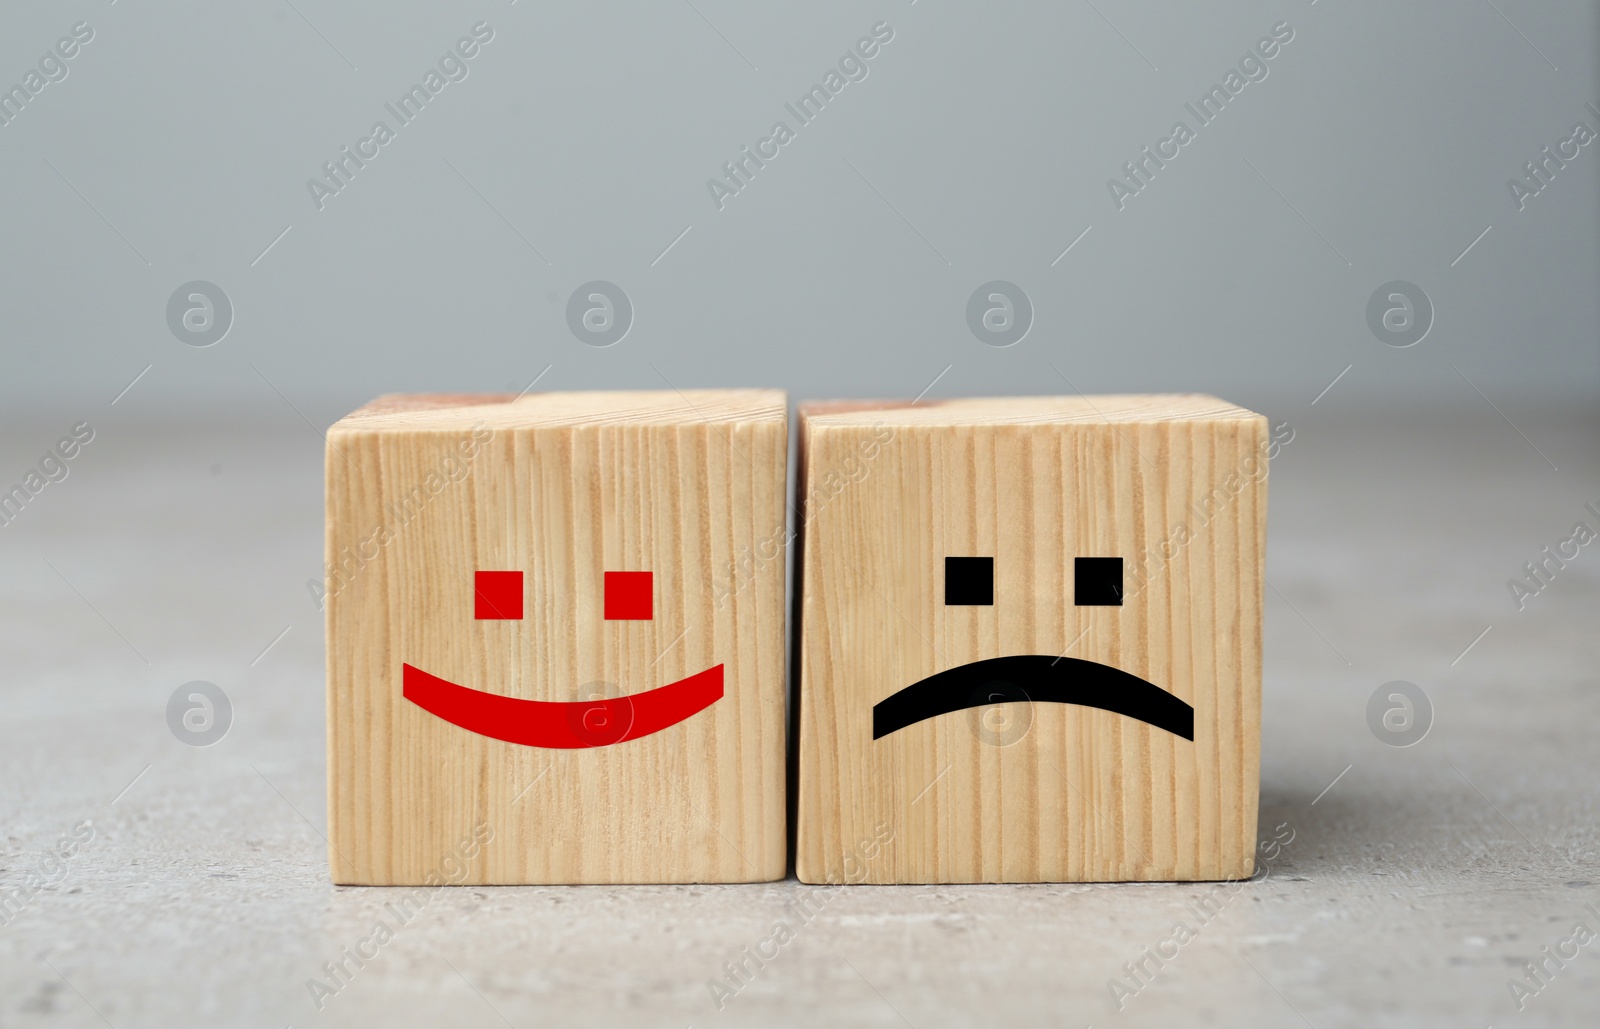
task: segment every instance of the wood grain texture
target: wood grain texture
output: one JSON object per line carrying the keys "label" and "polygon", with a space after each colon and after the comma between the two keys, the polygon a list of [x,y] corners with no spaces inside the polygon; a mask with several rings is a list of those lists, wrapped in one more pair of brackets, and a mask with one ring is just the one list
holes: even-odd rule
{"label": "wood grain texture", "polygon": [[[716,574],[785,524],[786,400],[780,391],[722,391],[384,397],[333,425],[327,443],[328,852],[334,881],[347,884],[717,882],[764,881],[782,877],[785,863],[784,587],[782,574],[755,576],[736,590],[720,589]],[[661,732],[609,746],[566,750],[520,746],[467,732],[401,697],[403,662],[469,688],[528,700],[569,701],[640,693],[723,664],[726,694],[706,709]],[[525,615],[521,620],[474,620],[474,571],[523,571]],[[653,572],[653,619],[628,621],[603,618],[603,573],[623,570]]]}
{"label": "wood grain texture", "polygon": [[[1265,418],[1207,396],[1120,396],[801,405],[801,494],[804,514],[800,581],[797,872],[805,882],[995,882],[1229,879],[1253,872],[1259,783],[1261,634],[1268,430]],[[1059,703],[1005,703],[942,714],[873,740],[874,704],[933,673],[983,659],[1020,654],[1063,655],[1110,665],[1156,684],[1194,707],[1193,742],[1122,714]],[[945,606],[942,582],[945,556],[993,556],[994,605]],[[1074,604],[1074,557],[1123,557],[1124,605],[1091,607]]]}

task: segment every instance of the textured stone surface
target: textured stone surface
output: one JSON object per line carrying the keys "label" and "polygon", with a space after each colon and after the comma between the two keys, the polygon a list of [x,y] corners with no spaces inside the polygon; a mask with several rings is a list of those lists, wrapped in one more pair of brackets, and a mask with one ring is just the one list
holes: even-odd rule
{"label": "textured stone surface", "polygon": [[[1591,1024],[1600,1005],[1600,944],[1587,949],[1517,1012],[1506,979],[1600,908],[1597,657],[1600,548],[1588,548],[1519,612],[1505,581],[1600,501],[1595,421],[1517,416],[1517,425],[1561,470],[1555,471],[1486,405],[1399,422],[1333,418],[1324,405],[1287,415],[1299,431],[1274,467],[1271,499],[1261,829],[1293,832],[1265,880],[1243,885],[1202,928],[1187,905],[1211,888],[1191,885],[804,888],[799,885],[454,889],[439,892],[319,1013],[306,989],[323,964],[368,936],[397,891],[330,887],[325,855],[321,620],[304,583],[321,572],[321,440],[287,411],[260,431],[110,430],[0,535],[0,646],[8,665],[0,692],[0,885],[17,887],[71,827],[92,819],[94,836],[0,931],[0,1025],[517,1025],[1023,1025],[1502,1026]],[[218,745],[198,750],[176,742],[163,712],[174,687],[193,678],[217,682],[233,700],[235,725]],[[1386,748],[1366,726],[1367,697],[1393,678],[1420,684],[1435,704],[1436,725],[1416,747]],[[716,1008],[707,982],[765,939],[802,893],[817,911],[748,986]],[[1106,982],[1170,935],[1177,920],[1199,931],[1118,1013]],[[8,475],[36,460],[34,430],[8,433],[0,454]]]}

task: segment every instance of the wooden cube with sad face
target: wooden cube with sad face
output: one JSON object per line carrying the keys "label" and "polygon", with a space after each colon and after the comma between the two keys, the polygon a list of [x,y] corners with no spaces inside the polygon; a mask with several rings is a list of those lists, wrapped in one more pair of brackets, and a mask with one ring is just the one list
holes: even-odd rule
{"label": "wooden cube with sad face", "polygon": [[[775,560],[731,582],[727,571],[785,529],[786,398],[775,391],[706,390],[681,392],[383,397],[332,426],[327,445],[327,621],[330,862],[334,881],[348,884],[727,882],[780,879],[785,866],[784,561]],[[478,840],[462,871],[461,840]]]}
{"label": "wooden cube with sad face", "polygon": [[[1027,397],[801,406],[798,750],[797,872],[803,881],[988,882],[1232,879],[1252,874],[1258,802],[1262,600],[1267,458],[1276,447],[1263,417],[1208,396]],[[868,862],[859,860],[857,842],[878,833],[887,840]]]}

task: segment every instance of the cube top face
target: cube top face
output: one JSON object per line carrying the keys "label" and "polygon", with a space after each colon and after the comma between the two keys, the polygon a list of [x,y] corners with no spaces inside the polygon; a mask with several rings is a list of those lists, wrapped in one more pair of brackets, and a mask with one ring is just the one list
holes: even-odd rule
{"label": "cube top face", "polygon": [[330,435],[348,431],[413,433],[427,431],[458,431],[480,426],[490,429],[543,428],[567,429],[602,425],[675,426],[694,424],[725,425],[786,420],[787,400],[783,391],[759,389],[695,389],[691,390],[614,392],[600,391],[524,394],[394,394],[380,397],[340,420],[330,430]]}
{"label": "cube top face", "polygon": [[800,496],[804,526],[801,568],[797,871],[802,881],[989,882],[1221,879],[1253,872],[1259,775],[1260,654],[1267,459],[1274,447],[1264,417],[1207,396],[1128,396],[802,405]]}
{"label": "cube top face", "polygon": [[725,571],[785,527],[786,399],[774,390],[637,393],[386,397],[340,421],[328,433],[327,587],[330,857],[335,882],[359,884],[656,882],[759,881],[782,877],[785,862],[784,577],[780,560],[731,588]]}

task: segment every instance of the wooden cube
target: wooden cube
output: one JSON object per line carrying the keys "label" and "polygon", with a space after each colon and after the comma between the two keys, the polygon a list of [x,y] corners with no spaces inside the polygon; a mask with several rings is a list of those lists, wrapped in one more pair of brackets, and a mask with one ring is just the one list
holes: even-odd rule
{"label": "wooden cube", "polygon": [[801,880],[904,883],[1234,879],[1253,874],[1258,801],[1262,603],[1268,428],[1265,418],[1209,396],[1024,397],[1020,398],[801,405],[800,567],[797,872]]}
{"label": "wooden cube", "polygon": [[786,872],[784,561],[769,562],[731,585],[724,572],[785,529],[787,399],[776,391],[701,390],[683,392],[389,396],[335,423],[327,435],[327,691],[330,864],[334,881],[346,884],[720,882],[770,881]]}

